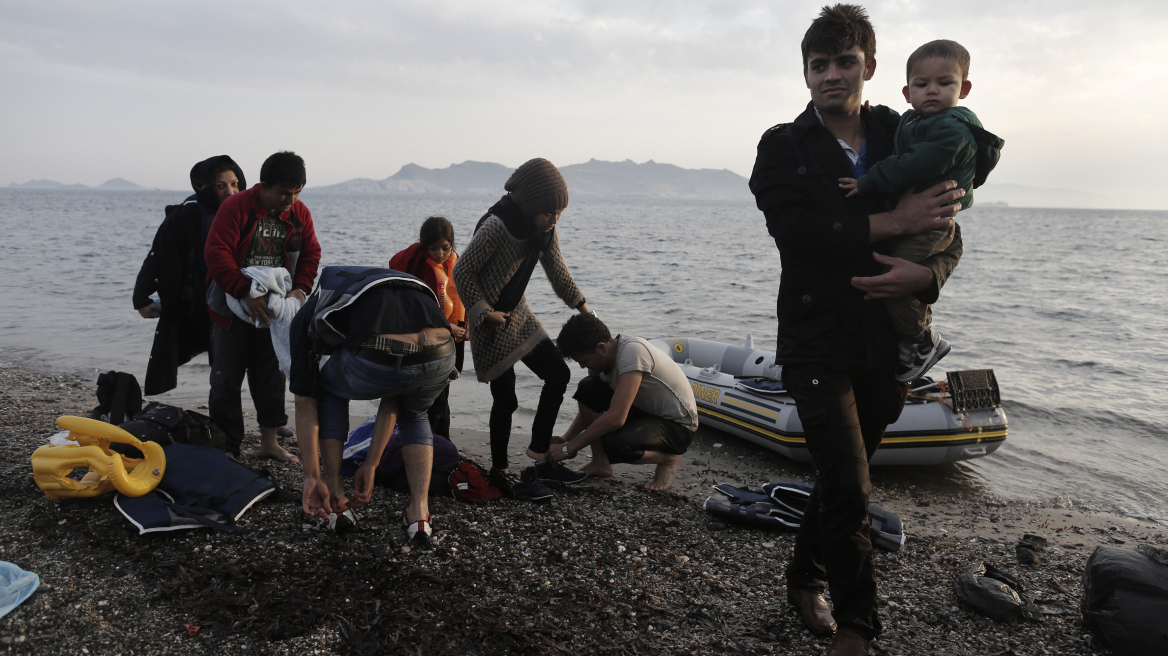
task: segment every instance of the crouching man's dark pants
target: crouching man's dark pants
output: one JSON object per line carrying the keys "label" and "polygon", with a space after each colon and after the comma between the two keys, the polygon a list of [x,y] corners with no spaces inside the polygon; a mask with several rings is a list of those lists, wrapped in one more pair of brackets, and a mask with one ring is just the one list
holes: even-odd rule
{"label": "crouching man's dark pants", "polygon": [[870,638],[882,631],[877,611],[876,580],[867,512],[871,488],[867,463],[879,446],[886,427],[900,416],[908,388],[894,379],[894,364],[879,370],[858,369],[839,373],[824,365],[784,365],[783,384],[795,400],[815,472],[815,482],[787,571],[788,586],[823,591],[825,584],[830,591],[836,622]]}

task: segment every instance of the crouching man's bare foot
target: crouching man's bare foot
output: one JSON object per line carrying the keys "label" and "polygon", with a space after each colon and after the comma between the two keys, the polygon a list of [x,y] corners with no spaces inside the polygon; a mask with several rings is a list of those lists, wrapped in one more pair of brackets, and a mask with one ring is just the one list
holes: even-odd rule
{"label": "crouching man's bare foot", "polygon": [[662,454],[658,453],[652,454],[646,452],[646,457],[641,460],[642,464],[651,464],[645,460],[649,460],[650,455],[654,456],[653,460],[657,465],[654,477],[646,486],[647,490],[662,491],[670,488],[682,461],[682,455]]}
{"label": "crouching man's bare foot", "polygon": [[[267,458],[289,463],[295,464],[300,462],[299,458],[286,450],[279,443],[275,434],[275,428],[270,429],[264,428],[261,433],[261,442],[258,453],[261,458]],[[272,431],[270,435],[265,434],[268,430]]]}
{"label": "crouching man's bare foot", "polygon": [[603,462],[597,462],[594,460],[580,469],[590,477],[611,477],[613,474],[613,470],[611,466],[607,461]]}

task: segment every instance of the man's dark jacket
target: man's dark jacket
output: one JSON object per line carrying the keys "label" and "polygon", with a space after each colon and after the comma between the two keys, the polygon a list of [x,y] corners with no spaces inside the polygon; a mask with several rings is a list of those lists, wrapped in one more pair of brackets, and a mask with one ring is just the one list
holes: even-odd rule
{"label": "man's dark jacket", "polygon": [[133,296],[134,309],[149,305],[151,293],[158,292],[161,309],[147,370],[144,393],[149,396],[163,393],[177,387],[177,368],[208,348],[211,325],[205,302],[206,265],[203,255],[206,238],[219,204],[214,188],[214,171],[221,163],[231,167],[238,179],[240,188],[246,188],[243,172],[230,157],[222,154],[197,163],[190,171],[191,185],[195,192],[181,204],[166,207],[164,220],[157,231],[150,251],[143,263],[136,280]]}
{"label": "man's dark jacket", "polygon": [[[850,284],[853,277],[881,275],[883,267],[872,258],[872,252],[888,252],[883,243],[869,244],[869,215],[884,211],[884,199],[867,194],[849,198],[838,186],[839,177],[855,177],[846,154],[832,134],[820,123],[811,104],[793,123],[777,125],[763,134],[749,185],[780,251],[781,276],[777,307],[779,320],[777,362],[786,364],[805,363],[824,364],[841,371],[858,366],[874,367],[896,362],[898,340],[882,301],[864,301],[862,292]],[[866,137],[866,154],[868,167],[890,155],[899,115],[885,106],[860,111]],[[959,229],[950,248],[922,263],[934,270],[935,285],[916,294],[922,302],[932,303],[960,257],[962,246]]]}

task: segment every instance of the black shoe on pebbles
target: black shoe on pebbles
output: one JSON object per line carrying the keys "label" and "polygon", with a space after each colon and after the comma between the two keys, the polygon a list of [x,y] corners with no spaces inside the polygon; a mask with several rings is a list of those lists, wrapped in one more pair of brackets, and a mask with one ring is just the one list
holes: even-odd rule
{"label": "black shoe on pebbles", "polygon": [[506,469],[499,469],[492,467],[488,473],[488,480],[490,484],[499,489],[503,497],[510,498],[514,498],[513,488],[520,481]]}
{"label": "black shoe on pebbles", "polygon": [[896,378],[900,382],[911,382],[921,377],[951,350],[951,344],[941,336],[939,332],[930,327],[925,332],[920,339],[914,342],[901,341],[899,352],[899,361]]}
{"label": "black shoe on pebbles", "polygon": [[512,486],[512,498],[519,500],[538,501],[549,499],[553,496],[551,489],[546,485],[540,482],[539,477],[534,466],[530,466],[522,470],[519,481]]}
{"label": "black shoe on pebbles", "polygon": [[587,474],[581,471],[572,470],[560,463],[552,464],[545,461],[534,466],[539,481],[544,482],[557,482],[566,485],[572,485],[581,482],[587,478]]}

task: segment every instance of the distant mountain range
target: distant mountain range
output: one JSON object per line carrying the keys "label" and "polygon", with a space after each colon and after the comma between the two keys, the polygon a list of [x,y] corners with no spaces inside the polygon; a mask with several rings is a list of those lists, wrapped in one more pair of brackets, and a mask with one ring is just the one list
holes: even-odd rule
{"label": "distant mountain range", "polygon": [[[593,159],[585,163],[559,167],[572,194],[587,196],[626,196],[689,198],[749,198],[746,178],[725,169],[685,169],[674,165],[657,163],[650,160],[639,165],[631,160],[610,162]],[[398,194],[501,193],[504,184],[514,169],[498,163],[467,161],[440,169],[429,169],[413,164],[404,165],[396,174],[382,180],[359,178],[332,185],[311,188],[312,192],[339,193],[375,193]]]}
{"label": "distant mountain range", "polygon": [[83,184],[65,184],[51,180],[33,180],[22,184],[10,183],[9,188],[59,190],[87,190],[91,189],[104,190],[131,191],[146,190],[146,188],[119,177],[107,181],[95,187],[90,187]]}
{"label": "distant mountain range", "polygon": [[[639,164],[629,160],[614,162],[592,159],[585,163],[560,167],[571,194],[581,196],[685,198],[751,199],[747,179],[729,170],[691,169],[649,161]],[[404,165],[396,174],[382,180],[359,178],[332,185],[310,188],[311,193],[447,194],[451,193],[500,194],[513,169],[498,163],[467,161],[440,169],[429,169],[413,164]],[[1079,190],[1032,187],[1020,185],[990,183],[975,191],[977,204],[1029,207],[1109,207],[1114,201],[1106,195]]]}
{"label": "distant mountain range", "polygon": [[1007,204],[1012,207],[1071,208],[1104,208],[1122,206],[1115,199],[1107,195],[1079,189],[1033,187],[1007,183],[988,183],[974,192],[974,208],[984,204],[995,203]]}
{"label": "distant mountain range", "polygon": [[[613,197],[751,199],[746,178],[726,169],[687,169],[650,160],[639,165],[631,160],[612,162],[592,159],[587,162],[560,167],[572,195]],[[395,174],[382,180],[358,178],[327,186],[310,186],[309,193],[436,194],[502,194],[504,184],[514,169],[498,163],[467,161],[439,169],[429,169],[412,163],[404,166]],[[1079,189],[1033,187],[1008,183],[998,184],[991,182],[976,190],[976,206],[1008,205],[1012,207],[1089,208],[1123,207],[1127,204],[1112,196]],[[10,183],[10,189],[139,191],[148,189],[118,176],[93,188],[83,184],[65,184],[51,180],[33,180],[22,184]]]}

